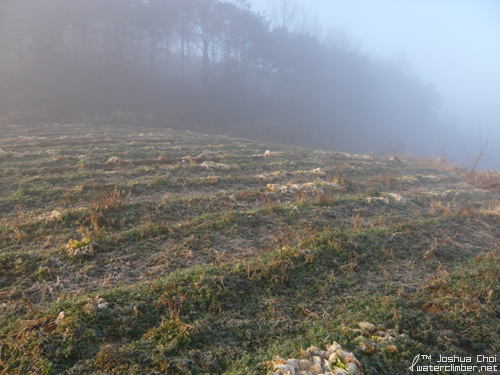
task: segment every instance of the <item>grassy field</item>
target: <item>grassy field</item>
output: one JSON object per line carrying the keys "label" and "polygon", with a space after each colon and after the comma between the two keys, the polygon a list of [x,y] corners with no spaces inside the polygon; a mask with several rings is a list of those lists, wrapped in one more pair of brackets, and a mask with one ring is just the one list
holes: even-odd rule
{"label": "grassy field", "polygon": [[[366,374],[406,374],[416,354],[452,356],[500,355],[499,277],[500,197],[494,174],[488,174],[488,182],[438,160],[418,161],[402,160],[267,144],[245,140],[153,129],[53,125],[35,127],[12,126],[1,128],[0,149],[0,374],[265,374],[273,371],[273,357],[300,358],[309,346],[325,347],[335,341],[356,355]],[[368,322],[394,330],[396,351],[387,349],[388,342],[366,335],[360,339],[359,322]],[[362,341],[373,344],[371,350],[363,349]]]}

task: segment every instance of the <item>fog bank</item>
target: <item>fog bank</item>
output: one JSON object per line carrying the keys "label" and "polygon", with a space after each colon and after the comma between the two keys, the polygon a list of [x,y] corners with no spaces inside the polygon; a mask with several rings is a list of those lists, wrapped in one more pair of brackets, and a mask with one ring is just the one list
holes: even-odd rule
{"label": "fog bank", "polygon": [[[479,120],[494,147],[498,126],[489,131],[498,113],[493,107],[500,85],[490,90],[490,83],[499,78],[492,73],[487,79],[477,71],[477,88],[484,96],[471,98],[471,107],[484,105],[477,117],[463,104],[457,109],[454,104],[464,100],[458,89],[451,90],[447,80],[456,75],[444,66],[429,70],[418,58],[417,47],[408,44],[398,58],[383,45],[378,49],[372,45],[365,46],[357,39],[364,36],[362,30],[347,29],[348,25],[325,31],[326,7],[320,20],[299,7],[305,2],[276,1],[274,9],[262,14],[263,4],[242,1],[228,2],[213,0],[105,0],[68,2],[61,0],[7,0],[0,4],[0,123],[76,122],[130,124],[148,124],[213,133],[222,133],[266,140],[354,152],[442,156],[464,161],[463,154],[474,152],[470,139],[477,135]],[[342,2],[329,5],[333,14],[342,13],[346,22],[354,10]],[[356,11],[361,20],[372,7],[367,5]],[[373,37],[387,26],[381,23],[372,28]],[[307,6],[315,7],[325,3],[310,1]],[[423,26],[420,31],[423,36],[430,33]],[[448,91],[456,92],[455,98]]]}

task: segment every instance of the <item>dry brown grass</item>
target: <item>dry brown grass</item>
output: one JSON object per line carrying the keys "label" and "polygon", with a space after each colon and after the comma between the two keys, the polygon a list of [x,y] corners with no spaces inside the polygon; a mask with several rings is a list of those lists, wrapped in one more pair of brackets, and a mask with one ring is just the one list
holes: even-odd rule
{"label": "dry brown grass", "polygon": [[461,168],[450,162],[442,158],[424,158],[419,161],[419,165],[420,164],[426,167],[434,168],[440,171],[456,172],[461,171]]}
{"label": "dry brown grass", "polygon": [[107,210],[114,210],[118,209],[127,197],[123,191],[121,191],[115,184],[114,190],[110,191],[102,187],[97,187],[93,205],[95,210],[101,213]]}
{"label": "dry brown grass", "polygon": [[464,174],[465,179],[470,183],[480,188],[485,189],[492,191],[499,192],[500,190],[500,173],[496,171],[481,171],[477,172],[471,172]]}

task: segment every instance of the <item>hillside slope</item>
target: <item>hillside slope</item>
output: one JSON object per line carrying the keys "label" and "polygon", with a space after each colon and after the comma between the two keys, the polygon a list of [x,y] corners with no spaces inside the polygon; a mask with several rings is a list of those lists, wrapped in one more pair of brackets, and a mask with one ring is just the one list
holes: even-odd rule
{"label": "hillside slope", "polygon": [[[33,128],[14,126],[3,129],[0,147],[0,373],[95,374],[265,374],[273,370],[273,357],[300,358],[309,346],[325,347],[335,341],[356,355],[366,374],[405,374],[417,354],[440,356],[500,356],[499,280],[500,194],[468,184],[461,170],[436,161],[399,160],[267,144],[232,138],[150,129],[52,125]],[[369,322],[392,334],[394,340],[359,330],[359,322]]]}

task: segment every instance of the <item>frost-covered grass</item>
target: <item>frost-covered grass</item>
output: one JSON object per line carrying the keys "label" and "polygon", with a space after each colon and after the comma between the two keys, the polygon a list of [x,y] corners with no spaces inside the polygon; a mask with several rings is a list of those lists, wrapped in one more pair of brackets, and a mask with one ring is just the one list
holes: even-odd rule
{"label": "frost-covered grass", "polygon": [[[0,149],[0,373],[139,374],[163,373],[198,374],[265,374],[272,370],[273,357],[298,358],[308,346],[327,347],[334,340],[360,360],[366,374],[406,374],[416,354],[474,356],[500,353],[499,294],[500,201],[493,174],[473,176],[442,162],[399,160],[259,143],[245,140],[145,128],[93,128],[75,125],[55,125],[32,128],[17,126],[3,128]],[[383,325],[410,338],[396,339],[397,353],[390,353],[383,344],[375,346],[375,353],[365,353],[358,345],[358,323],[364,321]]]}

